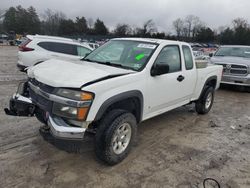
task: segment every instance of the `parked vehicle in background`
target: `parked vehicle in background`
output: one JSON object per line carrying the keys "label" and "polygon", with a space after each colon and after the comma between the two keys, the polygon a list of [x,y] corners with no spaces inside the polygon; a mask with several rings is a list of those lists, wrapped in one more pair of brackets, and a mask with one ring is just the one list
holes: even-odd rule
{"label": "parked vehicle in background", "polygon": [[15,41],[15,44],[18,46],[26,40],[28,39],[25,37],[19,37],[21,38],[17,38]]}
{"label": "parked vehicle in background", "polygon": [[229,45],[227,46],[221,46],[215,54],[211,54],[211,60],[210,58],[211,63],[224,66],[223,67],[223,75],[221,83],[226,84],[245,86],[250,86],[250,46],[243,46]]}
{"label": "parked vehicle in background", "polygon": [[7,115],[35,116],[46,125],[40,131],[51,132],[53,136],[63,139],[83,139],[89,133],[95,134],[95,151],[98,158],[111,165],[121,162],[128,154],[136,138],[137,128],[138,123],[161,114],[178,107],[194,102],[197,114],[207,114],[212,107],[214,99],[214,91],[219,87],[222,73],[222,66],[200,63],[196,65],[190,45],[184,42],[152,39],[130,38],[121,38],[111,40],[95,50],[83,59],[84,63],[78,64],[57,60],[50,60],[28,69],[28,80],[19,87],[18,92],[10,101],[10,108],[5,110]]}
{"label": "parked vehicle in background", "polygon": [[192,47],[193,53],[195,57],[195,59],[200,60],[208,60],[210,58],[209,55],[209,54],[213,53],[218,49],[218,45],[214,44],[210,44],[196,43],[190,43],[191,47]]}
{"label": "parked vehicle in background", "polygon": [[62,59],[71,61],[78,60],[79,60],[85,56],[85,55],[90,53],[93,49],[89,46],[87,44],[81,43],[71,39],[66,38],[49,36],[37,35],[28,35],[24,41],[19,45],[18,59],[17,66],[20,70],[21,71],[23,71],[28,67],[39,64],[40,63],[49,59]]}
{"label": "parked vehicle in background", "polygon": [[0,43],[7,43],[8,39],[8,36],[4,34],[0,34]]}
{"label": "parked vehicle in background", "polygon": [[8,41],[9,45],[14,46],[15,44],[16,35],[14,31],[10,31],[8,35]]}
{"label": "parked vehicle in background", "polygon": [[86,43],[93,49],[95,49],[99,47],[100,45],[96,43]]}

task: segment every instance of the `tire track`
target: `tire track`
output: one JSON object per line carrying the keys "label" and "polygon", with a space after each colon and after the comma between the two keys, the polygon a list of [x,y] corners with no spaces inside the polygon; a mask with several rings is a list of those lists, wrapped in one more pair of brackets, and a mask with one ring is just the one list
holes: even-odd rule
{"label": "tire track", "polygon": [[0,74],[0,82],[4,82],[17,81],[23,80],[27,79],[27,75],[23,74]]}
{"label": "tire track", "polygon": [[22,146],[27,145],[30,143],[34,140],[35,140],[38,135],[31,135],[26,137],[25,137],[22,139],[17,140],[11,143],[8,143],[0,145],[0,152],[3,153],[9,150],[17,148]]}
{"label": "tire track", "polygon": [[25,81],[27,79],[27,75],[23,74],[17,74],[11,73],[13,74],[0,74],[0,85],[13,84],[17,84],[21,81]]}

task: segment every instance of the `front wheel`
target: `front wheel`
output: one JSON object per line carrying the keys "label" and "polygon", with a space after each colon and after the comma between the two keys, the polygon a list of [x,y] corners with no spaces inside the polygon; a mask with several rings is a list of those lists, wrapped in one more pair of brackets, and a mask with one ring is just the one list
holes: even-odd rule
{"label": "front wheel", "polygon": [[95,141],[95,152],[97,157],[101,160],[110,165],[114,165],[120,162],[126,158],[135,140],[137,130],[137,126],[136,119],[133,114],[130,113],[123,110],[112,110],[104,117],[99,126],[96,134]]}
{"label": "front wheel", "polygon": [[214,88],[210,86],[209,86],[205,88],[202,94],[198,100],[196,101],[195,106],[196,112],[199,114],[205,114],[209,112],[212,107],[214,100]]}

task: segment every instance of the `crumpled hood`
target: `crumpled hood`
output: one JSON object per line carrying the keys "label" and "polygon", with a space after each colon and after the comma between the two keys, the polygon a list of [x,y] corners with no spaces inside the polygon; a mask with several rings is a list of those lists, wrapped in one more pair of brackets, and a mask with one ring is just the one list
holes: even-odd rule
{"label": "crumpled hood", "polygon": [[85,84],[92,82],[96,80],[110,76],[121,75],[131,73],[136,71],[118,68],[99,64],[95,63],[86,62],[82,61],[78,63],[73,63],[61,60],[55,59],[51,59],[28,69],[28,75],[30,78],[34,78],[40,82],[55,87],[60,87],[79,88]]}
{"label": "crumpled hood", "polygon": [[215,56],[211,58],[211,62],[214,63],[223,63],[238,64],[242,64],[250,66],[250,59],[248,58],[236,57],[232,57],[224,56],[226,57],[221,56],[223,57],[217,56]]}

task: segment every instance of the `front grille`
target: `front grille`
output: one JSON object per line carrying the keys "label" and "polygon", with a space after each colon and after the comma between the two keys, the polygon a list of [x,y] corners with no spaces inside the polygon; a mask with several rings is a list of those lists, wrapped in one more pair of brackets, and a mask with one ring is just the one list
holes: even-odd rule
{"label": "front grille", "polygon": [[246,75],[247,74],[247,70],[241,69],[233,69],[229,72],[232,74],[239,75]]}
{"label": "front grille", "polygon": [[[52,108],[53,102],[40,95],[39,95],[32,90],[30,86],[29,88],[29,92],[32,102],[38,106],[43,110],[49,112],[53,111],[52,110]],[[52,87],[44,84],[34,79],[29,79],[30,82],[34,85],[38,87],[43,91],[47,93],[52,93],[55,88]]]}
{"label": "front grille", "polygon": [[47,93],[52,93],[53,92],[55,88],[53,87],[42,83],[33,78],[31,78],[30,80],[29,78],[29,83],[30,81],[33,85],[37,86],[42,90]]}
{"label": "front grille", "polygon": [[248,73],[248,69],[247,65],[230,64],[229,64],[219,64],[223,66],[223,73],[226,75],[231,75],[242,76],[246,76]]}

